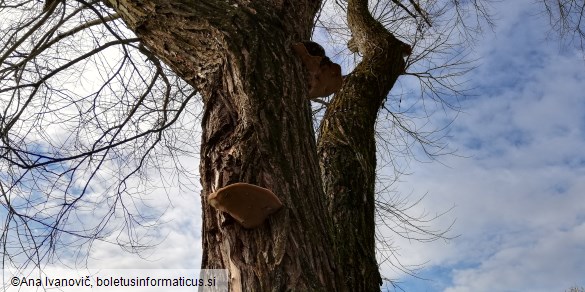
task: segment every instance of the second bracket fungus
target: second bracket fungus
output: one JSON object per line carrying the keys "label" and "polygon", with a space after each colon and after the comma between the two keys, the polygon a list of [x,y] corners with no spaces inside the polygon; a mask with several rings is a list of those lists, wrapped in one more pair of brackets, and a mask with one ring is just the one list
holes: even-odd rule
{"label": "second bracket fungus", "polygon": [[308,74],[307,78],[309,85],[309,98],[325,97],[330,95],[339,91],[342,86],[343,80],[340,65],[334,63],[325,55],[325,51],[319,44],[309,41],[292,44],[292,48],[301,59],[303,64],[307,70]]}

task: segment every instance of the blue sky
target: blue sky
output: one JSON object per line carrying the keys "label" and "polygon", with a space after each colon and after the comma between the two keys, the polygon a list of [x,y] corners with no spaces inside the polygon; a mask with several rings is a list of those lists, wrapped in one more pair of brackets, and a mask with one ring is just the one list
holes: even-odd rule
{"label": "blue sky", "polygon": [[[494,13],[497,18],[495,31],[484,33],[473,54],[480,58],[479,67],[469,77],[476,96],[461,99],[463,111],[452,125],[447,141],[459,156],[443,156],[438,163],[411,163],[409,170],[413,174],[403,177],[397,188],[402,193],[429,194],[419,207],[423,210],[454,209],[435,223],[438,227],[456,219],[452,234],[460,236],[448,242],[419,243],[396,239],[405,264],[426,263],[419,276],[432,280],[424,281],[408,276],[398,276],[405,291],[563,291],[575,285],[585,286],[585,102],[585,61],[581,52],[568,47],[562,47],[548,35],[549,29],[546,17],[537,15],[540,8],[531,1],[503,1],[494,5]],[[398,275],[387,269],[387,274]]]}

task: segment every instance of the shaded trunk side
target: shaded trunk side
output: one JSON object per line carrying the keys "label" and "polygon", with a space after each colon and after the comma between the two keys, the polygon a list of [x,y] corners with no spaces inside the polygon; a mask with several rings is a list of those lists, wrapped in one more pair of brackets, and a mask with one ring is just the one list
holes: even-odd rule
{"label": "shaded trunk side", "polygon": [[336,234],[336,242],[341,262],[345,264],[346,284],[350,291],[379,291],[382,282],[376,258],[375,233],[375,194],[376,160],[375,123],[380,108],[397,79],[404,71],[403,44],[385,29],[380,23],[373,19],[367,8],[367,1],[349,0],[348,5],[348,18],[354,42],[363,58],[354,70],[345,78],[343,86],[327,108],[321,127],[318,145],[318,151],[325,192],[328,197],[328,208],[333,217]]}

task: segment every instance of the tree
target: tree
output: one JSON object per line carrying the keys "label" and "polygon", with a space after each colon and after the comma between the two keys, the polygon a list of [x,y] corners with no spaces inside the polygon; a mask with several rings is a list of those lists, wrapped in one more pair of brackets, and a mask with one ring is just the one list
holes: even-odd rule
{"label": "tree", "polygon": [[[455,78],[470,69],[459,45],[471,40],[473,27],[468,26],[470,14],[481,18],[487,11],[479,1],[462,4],[457,1],[379,1],[369,8],[367,0],[334,1],[347,15],[347,31],[351,33],[350,48],[360,60],[345,78],[341,90],[326,103],[316,141],[304,69],[290,47],[294,42],[310,39],[321,1],[164,1],[156,0],[87,2],[81,1],[46,1],[42,14],[36,2],[0,2],[2,9],[25,12],[12,18],[1,44],[0,94],[6,97],[1,125],[3,177],[0,188],[6,215],[2,237],[5,258],[16,262],[18,253],[6,249],[20,246],[26,262],[39,263],[51,256],[63,241],[95,240],[112,231],[107,224],[117,216],[124,216],[122,244],[138,249],[141,236],[132,230],[149,216],[139,213],[143,189],[132,189],[129,182],[132,177],[148,176],[152,166],[165,167],[166,161],[157,160],[162,152],[173,158],[176,152],[192,146],[184,131],[185,117],[194,105],[191,100],[200,96],[203,104],[200,162],[203,214],[203,268],[228,268],[232,291],[296,290],[301,291],[377,291],[382,281],[376,258],[376,125],[385,114],[410,145],[412,141],[431,148],[434,141],[408,119],[408,113],[390,109],[389,93],[401,75],[413,75],[421,82],[421,98],[431,98],[444,106],[455,106],[442,98],[461,94]],[[224,186],[243,181],[271,189],[286,206],[259,228],[248,231],[207,204],[207,195]],[[106,204],[104,219],[81,230],[74,228],[75,216],[82,216],[84,204]],[[415,230],[434,238],[445,235],[418,228],[402,211],[387,204],[377,210],[389,210]],[[58,77],[80,74],[88,66],[99,72],[97,84]],[[90,86],[84,96],[70,93],[70,84]],[[57,141],[46,134],[47,130],[71,132],[66,138]],[[111,180],[118,182],[99,192],[92,183]],[[120,57],[115,63],[99,53],[116,50]],[[77,38],[86,34],[94,41],[89,44]],[[438,53],[446,56],[440,64],[434,58]],[[113,171],[107,177],[103,169]]]}

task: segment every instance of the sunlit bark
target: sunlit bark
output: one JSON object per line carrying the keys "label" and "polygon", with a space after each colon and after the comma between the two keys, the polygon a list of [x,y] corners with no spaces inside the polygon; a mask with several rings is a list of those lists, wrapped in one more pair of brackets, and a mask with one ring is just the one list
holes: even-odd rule
{"label": "sunlit bark", "polygon": [[[204,214],[203,239],[203,268],[227,268],[230,273],[231,291],[326,291],[343,290],[333,244],[331,220],[327,213],[320,176],[308,100],[304,98],[306,91],[302,68],[291,52],[290,45],[296,41],[309,38],[310,25],[319,3],[299,1],[292,6],[277,1],[251,4],[220,1],[175,2],[157,1],[122,1],[111,4],[143,41],[146,47],[172,67],[179,75],[199,89],[204,99],[203,133],[200,168]],[[237,182],[247,182],[271,189],[284,204],[284,208],[273,216],[260,229],[246,230],[225,214],[220,214],[206,202],[207,195],[219,188]]]}

